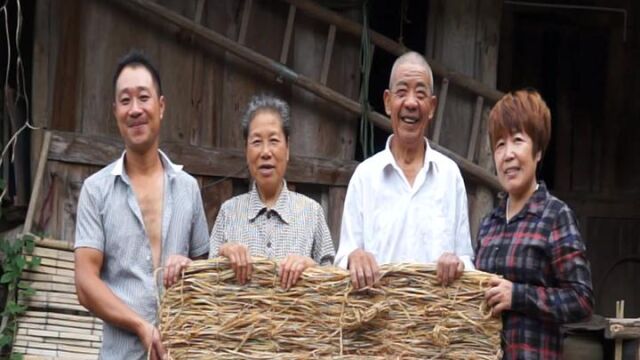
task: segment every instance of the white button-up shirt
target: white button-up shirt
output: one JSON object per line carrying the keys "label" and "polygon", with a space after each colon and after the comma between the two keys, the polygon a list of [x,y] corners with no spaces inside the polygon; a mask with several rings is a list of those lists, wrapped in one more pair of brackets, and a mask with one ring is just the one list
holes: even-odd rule
{"label": "white button-up shirt", "polygon": [[344,268],[348,267],[348,257],[352,251],[360,248],[373,254],[378,264],[397,263],[425,263],[436,262],[443,252],[453,252],[465,263],[465,269],[473,269],[472,257],[473,253],[469,229],[467,199],[464,183],[457,165],[449,158],[431,148],[425,137],[426,149],[424,165],[415,178],[413,186],[410,185],[403,172],[396,162],[390,149],[392,135],[388,138],[385,150],[359,164],[350,180],[345,200],[339,248],[336,257],[335,264]]}

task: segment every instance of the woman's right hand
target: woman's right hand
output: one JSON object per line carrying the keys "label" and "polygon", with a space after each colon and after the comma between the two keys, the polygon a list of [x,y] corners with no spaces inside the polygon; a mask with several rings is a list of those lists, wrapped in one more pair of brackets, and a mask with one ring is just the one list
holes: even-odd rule
{"label": "woman's right hand", "polygon": [[236,243],[224,243],[219,249],[219,254],[229,259],[232,268],[236,276],[237,282],[243,285],[247,282],[251,280],[252,266],[252,260],[247,246]]}

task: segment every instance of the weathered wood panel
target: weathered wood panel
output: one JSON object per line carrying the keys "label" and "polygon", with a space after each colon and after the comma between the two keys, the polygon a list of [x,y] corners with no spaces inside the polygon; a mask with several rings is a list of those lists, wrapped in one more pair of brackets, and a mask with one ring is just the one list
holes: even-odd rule
{"label": "weathered wood panel", "polygon": [[[502,1],[479,1],[434,1],[430,3],[427,37],[427,55],[461,73],[471,77],[493,88],[496,86],[498,62],[498,50],[500,34],[500,25]],[[489,106],[483,106],[477,134],[472,132],[472,125],[477,97],[458,87],[449,87],[445,107],[437,110],[443,112],[442,122],[438,124],[441,130],[439,138],[440,144],[463,156],[476,153],[476,149],[468,149],[473,144],[478,144],[478,162],[480,166],[491,171],[495,168],[486,130],[486,122]],[[469,200],[469,218],[472,239],[475,239],[481,219],[493,208],[494,193],[491,189],[466,182]],[[482,103],[492,105],[489,100]]]}
{"label": "weathered wood panel", "polygon": [[[187,172],[198,175],[243,178],[247,177],[245,153],[237,150],[225,149],[210,149],[180,144],[173,142],[162,142],[160,146],[174,162],[184,165]],[[120,139],[111,137],[84,135],[60,132],[54,132],[48,158],[54,160],[89,165],[104,166],[118,158],[124,148]],[[295,182],[346,186],[357,164],[353,161],[328,160],[317,158],[292,156],[288,165],[286,179]]]}

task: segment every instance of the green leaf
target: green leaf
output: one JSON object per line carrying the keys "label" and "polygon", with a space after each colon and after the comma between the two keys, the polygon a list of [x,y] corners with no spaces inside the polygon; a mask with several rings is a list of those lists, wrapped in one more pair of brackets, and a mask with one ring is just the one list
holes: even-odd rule
{"label": "green leaf", "polygon": [[26,297],[30,297],[34,295],[36,292],[36,290],[30,287],[29,288],[21,290],[21,294]]}
{"label": "green leaf", "polygon": [[12,302],[7,303],[6,310],[7,308],[8,313],[13,314],[19,314],[24,312],[25,310],[26,312],[26,306],[22,305],[20,305],[12,301]]}
{"label": "green leaf", "polygon": [[41,258],[39,257],[34,256],[28,263],[28,268],[31,269],[38,267],[41,263]]}
{"label": "green leaf", "polygon": [[0,283],[9,283],[16,279],[16,273],[12,272],[5,272],[0,279]]}
{"label": "green leaf", "polygon": [[24,281],[20,281],[18,284],[18,288],[21,289],[25,290],[31,288],[30,283]]}
{"label": "green leaf", "polygon": [[35,237],[29,234],[23,236],[24,242],[24,246],[27,253],[30,254],[33,252],[35,245]]}
{"label": "green leaf", "polygon": [[24,355],[23,354],[13,353],[10,358],[10,360],[22,360],[24,359]]}
{"label": "green leaf", "polygon": [[21,255],[20,255],[16,257],[15,262],[18,272],[22,272],[22,271],[25,267],[27,264],[25,257]]}
{"label": "green leaf", "polygon": [[7,334],[5,334],[0,337],[0,348],[1,348],[12,343],[13,337]]}

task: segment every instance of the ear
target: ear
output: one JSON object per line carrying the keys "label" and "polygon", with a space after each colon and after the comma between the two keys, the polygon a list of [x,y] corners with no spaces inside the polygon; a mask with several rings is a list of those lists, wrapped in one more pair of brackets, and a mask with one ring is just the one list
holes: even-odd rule
{"label": "ear", "polygon": [[538,163],[539,163],[542,157],[542,153],[539,149],[539,152],[538,150],[535,156],[535,162]]}
{"label": "ear", "polygon": [[436,96],[434,95],[433,94],[430,98],[431,105],[430,110],[429,116],[429,120],[432,120],[435,114],[435,110],[436,110],[438,104],[438,100]]}
{"label": "ear", "polygon": [[286,160],[288,164],[290,157],[289,141],[287,138],[286,147]]}
{"label": "ear", "polygon": [[392,95],[389,89],[387,89],[384,91],[383,98],[385,108],[385,112],[387,116],[390,116],[391,114],[391,97]]}
{"label": "ear", "polygon": [[160,119],[163,119],[163,116],[165,108],[165,100],[164,96],[160,96],[159,98],[160,114]]}

